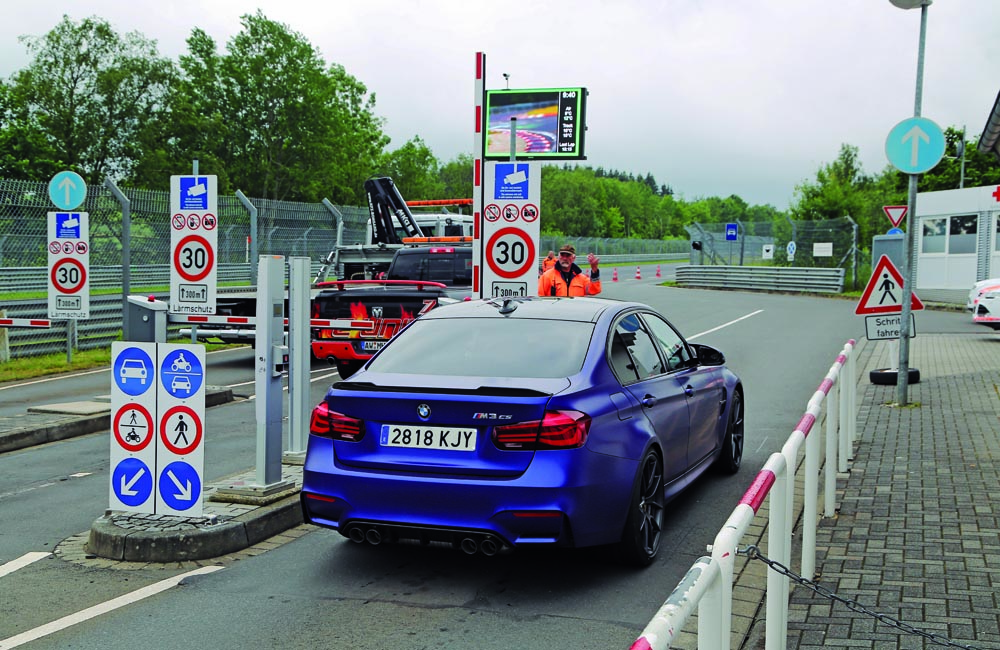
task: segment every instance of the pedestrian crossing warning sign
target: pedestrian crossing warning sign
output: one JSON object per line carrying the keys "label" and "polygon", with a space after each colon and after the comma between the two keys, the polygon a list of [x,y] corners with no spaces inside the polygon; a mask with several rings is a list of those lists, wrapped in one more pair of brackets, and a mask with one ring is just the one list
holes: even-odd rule
{"label": "pedestrian crossing warning sign", "polygon": [[[902,276],[888,257],[883,255],[879,260],[854,312],[858,315],[896,313],[902,313],[903,283]],[[923,304],[915,292],[911,292],[911,311],[923,310]]]}

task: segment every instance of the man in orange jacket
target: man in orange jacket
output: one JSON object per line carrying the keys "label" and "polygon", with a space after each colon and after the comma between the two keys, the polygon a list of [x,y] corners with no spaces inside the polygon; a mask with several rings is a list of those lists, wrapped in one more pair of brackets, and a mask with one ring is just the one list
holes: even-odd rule
{"label": "man in orange jacket", "polygon": [[574,297],[599,294],[601,290],[601,285],[598,266],[599,258],[588,252],[587,260],[591,268],[591,274],[589,279],[575,263],[576,256],[575,249],[572,245],[565,245],[560,249],[558,261],[554,267],[544,272],[539,279],[538,296]]}

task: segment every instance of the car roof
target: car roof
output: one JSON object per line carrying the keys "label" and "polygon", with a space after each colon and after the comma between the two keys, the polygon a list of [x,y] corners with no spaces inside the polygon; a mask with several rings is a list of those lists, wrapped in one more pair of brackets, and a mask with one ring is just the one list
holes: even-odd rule
{"label": "car roof", "polygon": [[533,297],[506,299],[499,298],[464,301],[441,306],[424,314],[421,318],[426,320],[448,318],[503,318],[559,320],[595,322],[604,314],[610,310],[616,312],[631,308],[651,309],[645,304],[593,297],[554,298],[531,296]]}

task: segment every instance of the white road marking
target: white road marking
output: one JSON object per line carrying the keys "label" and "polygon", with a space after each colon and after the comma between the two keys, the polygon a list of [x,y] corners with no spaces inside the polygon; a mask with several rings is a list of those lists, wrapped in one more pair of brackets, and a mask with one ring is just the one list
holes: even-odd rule
{"label": "white road marking", "polygon": [[69,475],[72,478],[79,478],[91,475],[93,473],[89,472],[78,472],[80,473],[76,473]]}
{"label": "white road marking", "polygon": [[207,566],[169,578],[83,610],[19,634],[0,641],[0,650],[8,650],[38,639],[109,612],[140,601],[174,587],[187,577],[211,573],[220,570],[223,566]]}
{"label": "white road marking", "polygon": [[50,552],[29,552],[18,558],[0,566],[0,578],[14,572],[32,563],[52,555]]}
{"label": "white road marking", "polygon": [[690,341],[695,338],[712,333],[751,317],[763,312],[765,310],[758,310],[744,316],[728,322],[706,331],[694,335],[686,338]]}
{"label": "white road marking", "polygon": [[[310,382],[315,382],[324,380],[339,375],[336,371],[328,372],[324,370],[316,370],[310,372],[314,373],[321,372],[326,372],[326,374],[322,374],[318,376],[310,378]],[[254,385],[256,380],[229,385],[226,387],[233,388],[240,386]],[[247,401],[255,400],[256,396],[255,394],[248,397]],[[283,386],[283,391],[287,391],[288,387],[287,384]]]}

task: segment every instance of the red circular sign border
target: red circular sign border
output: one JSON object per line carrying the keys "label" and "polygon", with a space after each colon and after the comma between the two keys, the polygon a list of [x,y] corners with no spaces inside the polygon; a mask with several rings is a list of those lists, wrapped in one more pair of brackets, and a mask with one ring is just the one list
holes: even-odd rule
{"label": "red circular sign border", "polygon": [[[50,279],[54,288],[61,293],[66,294],[74,294],[81,290],[85,284],[87,279],[87,272],[83,264],[78,260],[74,258],[62,258],[55,261],[52,266],[50,273]],[[68,289],[64,288],[57,282],[55,277],[57,269],[61,266],[63,262],[68,262],[79,269],[81,276],[81,281],[74,287]]]}
{"label": "red circular sign border", "polygon": [[[205,238],[199,235],[188,235],[179,242],[174,251],[173,257],[174,267],[182,278],[190,282],[196,282],[205,278],[210,272],[214,266],[214,251]],[[191,275],[182,270],[179,259],[180,253],[188,242],[195,239],[203,245],[207,253],[207,263],[203,272],[198,275]]]}
{"label": "red circular sign border", "polygon": [[[486,249],[486,256],[489,267],[497,275],[505,279],[512,279],[520,277],[533,267],[536,256],[534,248],[534,243],[527,233],[516,227],[510,226],[501,229],[495,232],[488,241]],[[516,234],[521,235],[522,239],[527,243],[528,251],[525,264],[519,270],[512,272],[501,271],[495,264],[492,254],[493,248],[497,240],[501,237],[508,234]]]}
{"label": "red circular sign border", "polygon": [[130,452],[135,453],[144,450],[155,437],[154,432],[147,436],[144,441],[136,445],[131,445],[123,440],[119,434],[118,427],[120,419],[126,410],[133,409],[140,411],[145,417],[148,430],[153,429],[153,423],[152,416],[144,406],[135,402],[130,402],[120,409],[116,414],[113,420],[112,426],[112,430],[116,439],[123,448]]}
{"label": "red circular sign border", "polygon": [[[203,425],[194,410],[187,406],[183,405],[177,405],[167,410],[161,419],[159,427],[160,438],[164,445],[173,453],[180,456],[184,456],[190,454],[200,445],[203,434]],[[177,412],[187,413],[195,424],[195,433],[194,440],[191,444],[184,448],[176,446],[168,440],[165,427],[171,416]]]}

